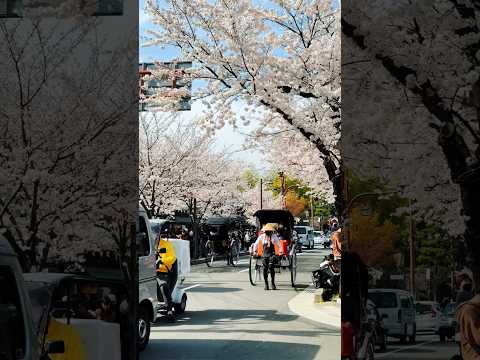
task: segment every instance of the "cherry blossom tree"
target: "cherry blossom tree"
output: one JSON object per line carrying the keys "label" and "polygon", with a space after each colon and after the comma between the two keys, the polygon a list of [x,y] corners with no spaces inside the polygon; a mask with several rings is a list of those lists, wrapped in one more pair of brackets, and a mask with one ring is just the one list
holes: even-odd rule
{"label": "cherry blossom tree", "polygon": [[[117,249],[115,241],[96,226],[128,209],[128,198],[134,199],[137,189],[136,172],[120,168],[118,164],[136,161],[135,143],[130,142],[132,127],[125,126],[136,108],[135,89],[131,89],[136,80],[135,73],[130,81],[116,78],[111,68],[128,71],[130,55],[136,48],[135,38],[119,43],[107,42],[100,28],[101,20],[80,14],[68,21],[54,16],[43,7],[30,12],[31,17],[18,20],[8,20],[0,22],[1,52],[3,60],[0,87],[2,106],[0,113],[0,176],[2,185],[0,189],[0,230],[18,253],[26,271],[40,268],[46,260],[79,261],[83,252],[104,249]],[[112,203],[119,207],[124,206],[123,210],[112,210]],[[38,14],[51,15],[43,20]],[[128,221],[135,220],[131,213]]]}
{"label": "cherry blossom tree", "polygon": [[[480,40],[480,32],[477,25],[478,8],[474,1],[461,1],[439,0],[424,2],[397,1],[393,2],[379,1],[351,1],[342,14],[342,29],[346,54],[345,67],[354,80],[345,86],[351,93],[342,95],[344,99],[359,96],[356,100],[359,104],[363,96],[369,96],[369,89],[374,89],[378,100],[375,104],[370,100],[352,108],[347,117],[366,120],[362,125],[352,123],[350,129],[343,131],[363,139],[364,147],[369,144],[373,145],[381,156],[374,157],[373,162],[380,161],[376,170],[392,172],[387,177],[395,180],[402,192],[416,201],[426,217],[437,218],[454,235],[462,234],[467,244],[478,283],[480,276],[480,246],[478,174],[479,162],[479,68],[478,51]],[[372,136],[371,132],[380,122],[379,116],[384,118],[380,133]],[[352,157],[367,158],[352,151],[347,151]],[[387,108],[391,109],[387,113],[378,110]],[[410,165],[398,171],[405,163]]]}
{"label": "cherry blossom tree", "polygon": [[308,141],[290,126],[287,126],[281,129],[259,129],[255,134],[253,141],[253,146],[263,152],[265,156],[265,160],[269,163],[272,171],[279,172],[286,172],[289,176],[300,180],[311,189],[310,195],[323,197],[329,202],[333,203],[334,201],[332,184],[329,179],[322,162],[319,152],[312,143]]}
{"label": "cherry blossom tree", "polygon": [[[240,123],[246,124],[254,118],[261,117],[263,124],[288,124],[315,147],[328,177],[332,184],[338,210],[342,207],[341,159],[338,147],[340,132],[340,54],[339,11],[334,8],[331,1],[298,2],[284,0],[258,3],[251,0],[234,1],[180,0],[157,1],[148,0],[146,8],[151,18],[154,29],[148,31],[149,39],[145,44],[176,48],[180,53],[179,59],[193,62],[194,67],[181,76],[196,82],[192,99],[203,101],[208,109],[201,120],[203,125],[212,132],[228,123],[234,126]],[[162,89],[150,100],[169,111],[175,108],[175,98],[185,97],[185,91]],[[240,103],[246,114],[238,117],[233,108]],[[168,75],[165,69],[160,69],[151,75],[162,78]]]}
{"label": "cherry blossom tree", "polygon": [[157,217],[162,215],[169,214],[178,209],[178,196],[191,186],[191,179],[196,177],[193,170],[198,167],[204,153],[210,151],[212,140],[205,132],[189,123],[184,123],[173,114],[168,115],[155,112],[147,112],[140,115],[140,158],[139,169],[140,191],[140,201],[151,217]]}

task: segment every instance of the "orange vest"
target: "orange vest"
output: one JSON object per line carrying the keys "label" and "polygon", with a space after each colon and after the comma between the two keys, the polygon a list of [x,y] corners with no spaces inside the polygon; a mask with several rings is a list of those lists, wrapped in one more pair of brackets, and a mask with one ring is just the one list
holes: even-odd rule
{"label": "orange vest", "polygon": [[[264,239],[260,240],[259,245],[258,252],[258,256],[262,257],[263,255],[263,240]],[[279,256],[279,254],[280,254],[278,245],[272,240],[272,242],[274,246],[274,249],[275,255]]]}

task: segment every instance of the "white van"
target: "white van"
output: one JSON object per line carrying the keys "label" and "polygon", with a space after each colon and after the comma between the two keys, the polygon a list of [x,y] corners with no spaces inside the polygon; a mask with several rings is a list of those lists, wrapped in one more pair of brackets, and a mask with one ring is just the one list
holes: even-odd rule
{"label": "white van", "polygon": [[138,267],[139,299],[139,306],[137,311],[138,335],[138,348],[140,351],[145,349],[149,341],[151,323],[156,321],[159,316],[160,304],[157,297],[157,278],[155,266],[156,257],[155,250],[155,240],[147,214],[144,208],[140,206],[137,228],[137,245]]}
{"label": "white van", "polygon": [[314,247],[314,237],[313,228],[312,228],[308,226],[294,226],[294,230],[295,230],[298,236],[299,241],[302,246],[304,246],[309,249],[313,249]]}
{"label": "white van", "polygon": [[393,289],[368,289],[368,297],[376,306],[382,318],[388,336],[392,337],[399,338],[401,342],[406,342],[408,337],[409,342],[414,343],[416,335],[416,320],[415,315],[416,311],[413,296],[408,292],[403,290]]}

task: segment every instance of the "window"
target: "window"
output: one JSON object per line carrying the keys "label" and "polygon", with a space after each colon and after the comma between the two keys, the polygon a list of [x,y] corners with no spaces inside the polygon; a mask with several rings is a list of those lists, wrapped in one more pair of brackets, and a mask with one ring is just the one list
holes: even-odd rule
{"label": "window", "polygon": [[397,306],[397,299],[395,293],[379,292],[373,292],[368,294],[368,298],[373,302],[374,302],[378,309],[379,308],[396,308]]}
{"label": "window", "polygon": [[411,303],[409,298],[405,297],[401,297],[400,300],[402,309],[403,308],[407,308],[407,309],[411,307]]}
{"label": "window", "polygon": [[150,245],[148,235],[148,231],[146,222],[144,218],[140,216],[139,219],[139,234],[141,234],[142,233],[146,235],[141,239],[142,241],[138,243],[137,244],[137,254],[140,256],[145,256],[149,254],[150,252]]}
{"label": "window", "polygon": [[444,308],[443,313],[448,316],[455,315],[456,308],[456,304],[454,303],[450,303]]}
{"label": "window", "polygon": [[306,234],[306,229],[302,227],[298,227],[298,229],[296,226],[295,230],[297,233],[298,234]]}
{"label": "window", "polygon": [[50,303],[53,291],[47,283],[41,282],[34,282],[29,281],[25,282],[32,306],[32,312],[34,328],[36,331],[39,338],[44,334],[47,326],[48,318],[48,310]]}
{"label": "window", "polygon": [[23,14],[23,1],[21,0],[0,0],[0,18],[21,18]]}
{"label": "window", "polygon": [[10,267],[0,266],[0,289],[3,289],[0,293],[0,354],[4,354],[6,359],[22,359],[25,355],[26,340],[25,327],[22,305],[18,284],[16,280],[15,275]]}
{"label": "window", "polygon": [[430,314],[432,310],[432,306],[429,304],[425,304],[417,303],[416,306],[416,313],[419,314],[423,315],[426,314]]}
{"label": "window", "polygon": [[94,14],[96,16],[119,16],[123,15],[123,0],[97,0],[96,11]]}

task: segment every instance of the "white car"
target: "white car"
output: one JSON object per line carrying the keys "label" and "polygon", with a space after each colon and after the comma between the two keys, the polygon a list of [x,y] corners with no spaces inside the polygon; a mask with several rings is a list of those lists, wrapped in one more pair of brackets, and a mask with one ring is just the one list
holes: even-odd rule
{"label": "white car", "polygon": [[393,289],[368,289],[368,298],[376,305],[378,310],[381,315],[385,328],[389,337],[399,338],[401,342],[405,343],[408,337],[409,342],[414,343],[416,335],[416,314],[413,296],[408,292],[403,290]]}
{"label": "white car", "polygon": [[438,333],[439,326],[442,313],[441,312],[440,306],[437,302],[429,301],[420,301],[416,303],[416,323],[418,332],[425,332]]}
{"label": "white car", "polygon": [[314,247],[314,241],[313,228],[312,228],[308,226],[295,226],[294,229],[296,232],[298,236],[299,242],[302,246],[304,246],[308,249],[313,249]]}

